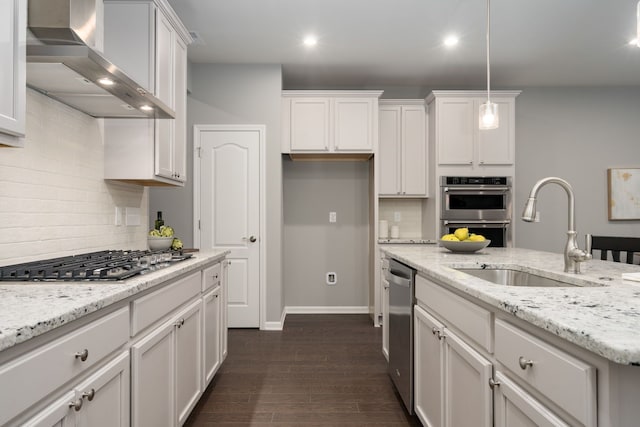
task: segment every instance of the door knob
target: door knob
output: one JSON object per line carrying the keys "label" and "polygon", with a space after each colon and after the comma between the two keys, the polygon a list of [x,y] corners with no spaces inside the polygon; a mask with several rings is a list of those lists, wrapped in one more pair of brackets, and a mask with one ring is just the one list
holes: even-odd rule
{"label": "door knob", "polygon": [[257,240],[255,236],[250,236],[249,241],[253,243],[253,242],[257,242],[255,241]]}

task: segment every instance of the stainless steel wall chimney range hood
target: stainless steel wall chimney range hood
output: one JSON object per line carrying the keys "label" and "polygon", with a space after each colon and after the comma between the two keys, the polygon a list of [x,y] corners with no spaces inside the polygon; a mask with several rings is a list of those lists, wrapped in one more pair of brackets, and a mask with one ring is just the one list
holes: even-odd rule
{"label": "stainless steel wall chimney range hood", "polygon": [[102,11],[96,7],[101,4],[103,0],[28,0],[28,26],[30,37],[27,46],[27,85],[59,101],[94,117],[111,118],[174,118],[174,111],[132,79],[121,69],[112,63],[94,48],[98,26],[102,24]]}

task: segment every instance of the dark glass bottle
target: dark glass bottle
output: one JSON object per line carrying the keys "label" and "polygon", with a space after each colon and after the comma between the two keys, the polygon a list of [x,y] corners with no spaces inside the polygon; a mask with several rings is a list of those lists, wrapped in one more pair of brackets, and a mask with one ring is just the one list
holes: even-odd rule
{"label": "dark glass bottle", "polygon": [[159,211],[157,213],[157,218],[155,221],[155,229],[157,230],[161,229],[159,228],[164,225],[164,222],[162,218],[162,213],[163,212]]}

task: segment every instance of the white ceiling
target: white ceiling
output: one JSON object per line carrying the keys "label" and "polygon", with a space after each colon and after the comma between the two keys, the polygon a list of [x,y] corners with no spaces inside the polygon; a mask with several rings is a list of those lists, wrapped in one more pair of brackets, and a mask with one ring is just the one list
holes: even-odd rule
{"label": "white ceiling", "polygon": [[[485,36],[486,4],[484,0],[168,0],[188,29],[198,33],[204,46],[189,46],[189,60],[198,63],[251,63],[282,64],[285,88],[403,86],[425,86],[433,88],[482,88],[486,83]],[[491,6],[491,65],[492,89],[539,86],[640,86],[640,48],[628,45],[636,30],[636,0],[493,0]],[[449,33],[457,33],[461,41],[454,51],[442,47],[442,38]],[[319,37],[318,46],[312,51],[304,48],[301,43],[303,36],[311,32]]]}

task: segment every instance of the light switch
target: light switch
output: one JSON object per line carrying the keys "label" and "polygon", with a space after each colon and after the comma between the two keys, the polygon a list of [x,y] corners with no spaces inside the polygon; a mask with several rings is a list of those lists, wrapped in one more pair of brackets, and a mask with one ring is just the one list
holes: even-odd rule
{"label": "light switch", "polygon": [[125,207],[125,224],[128,226],[140,226],[141,224],[140,213],[140,209],[139,208],[131,207]]}
{"label": "light switch", "polygon": [[336,223],[337,221],[337,213],[335,212],[329,212],[329,222],[332,223]]}

